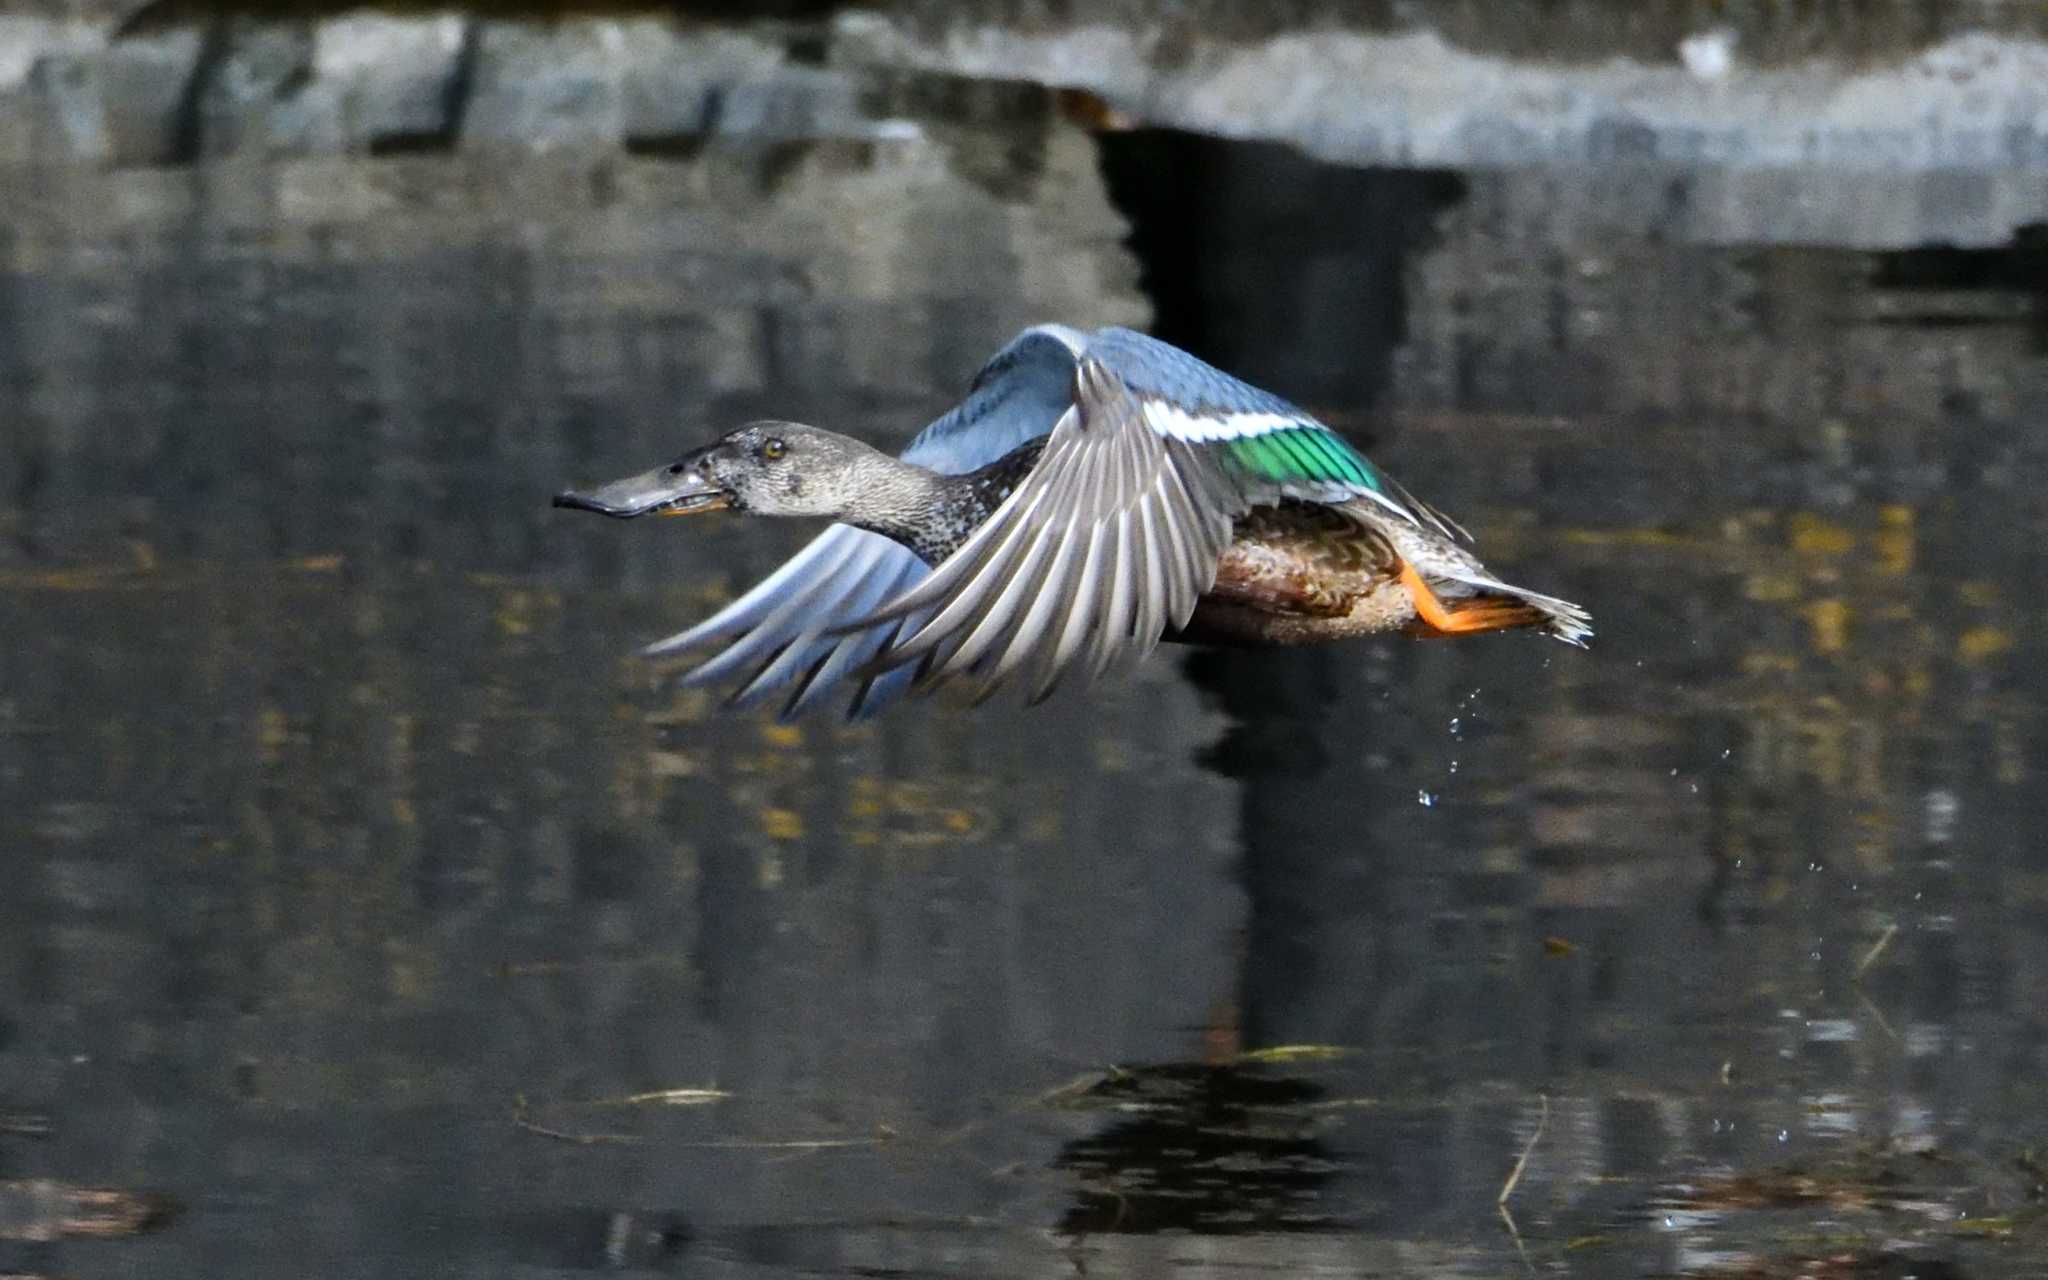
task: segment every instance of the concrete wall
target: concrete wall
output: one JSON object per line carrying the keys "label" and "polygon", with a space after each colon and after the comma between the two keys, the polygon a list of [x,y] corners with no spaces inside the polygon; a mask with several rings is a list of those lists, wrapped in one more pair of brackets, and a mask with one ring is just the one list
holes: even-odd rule
{"label": "concrete wall", "polygon": [[685,30],[659,17],[567,20],[555,23],[482,21],[450,14],[389,15],[355,12],[318,20],[267,21],[237,19],[119,34],[109,22],[0,19],[0,163],[166,165],[232,153],[279,157],[421,148],[542,150],[581,145],[613,146],[734,132],[766,137],[878,136],[891,130],[861,110],[865,78],[800,64],[787,37],[737,30]]}
{"label": "concrete wall", "polygon": [[869,128],[860,100],[878,76],[909,69],[1091,89],[1129,119],[1233,136],[1287,140],[1326,158],[1369,164],[1457,166],[1640,162],[1747,169],[1821,168],[1860,172],[2048,170],[2048,15],[2036,7],[1981,3],[1867,8],[1849,24],[1835,10],[1791,3],[1746,10],[1717,5],[1579,0],[1512,22],[1479,5],[1258,7],[1129,3],[1092,6],[1079,18],[1042,4],[901,2],[862,6],[804,6],[814,17],[684,21],[657,7],[576,15],[574,6],[524,6],[488,19],[410,6],[389,12],[320,4],[293,6],[281,20],[234,13],[235,6],[104,0],[42,0],[0,19],[0,160],[68,159],[156,163],[196,150],[335,151],[400,136],[459,134],[466,144],[545,146],[718,129],[778,133]]}

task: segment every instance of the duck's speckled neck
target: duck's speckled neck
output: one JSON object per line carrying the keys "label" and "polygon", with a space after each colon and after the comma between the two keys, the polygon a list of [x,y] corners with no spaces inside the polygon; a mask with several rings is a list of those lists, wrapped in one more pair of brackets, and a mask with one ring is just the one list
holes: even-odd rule
{"label": "duck's speckled neck", "polygon": [[998,508],[1036,463],[1045,441],[1031,440],[990,465],[962,475],[946,476],[890,458],[891,466],[871,468],[839,517],[846,523],[882,534],[911,549],[930,565],[937,565],[955,550]]}

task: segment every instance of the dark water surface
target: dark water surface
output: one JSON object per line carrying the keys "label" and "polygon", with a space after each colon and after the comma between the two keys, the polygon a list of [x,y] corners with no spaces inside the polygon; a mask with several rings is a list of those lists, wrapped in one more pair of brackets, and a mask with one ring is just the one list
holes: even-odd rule
{"label": "dark water surface", "polygon": [[[1763,1274],[2026,1275],[2039,1269],[2048,1031],[2048,856],[2041,843],[2048,261],[2039,249],[1970,253],[1687,244],[1575,205],[1565,179],[1344,172],[1262,150],[1135,136],[1106,144],[1053,127],[1003,152],[926,143],[659,158],[405,158],[56,175],[0,218],[0,1271],[81,1276],[537,1276],[608,1270],[719,1276]],[[724,520],[617,525],[548,511],[553,489],[641,468],[746,417],[774,412],[898,441],[950,401],[981,357],[1030,320],[1146,323],[1343,424],[1410,485],[1472,526],[1497,570],[1590,605],[1601,629],[1590,653],[1516,636],[1267,655],[1165,653],[1136,680],[1032,711],[919,703],[866,726],[727,715],[625,656],[762,575],[810,531]],[[132,1237],[66,1216],[77,1187],[157,1195],[155,1229]],[[1526,1145],[1509,1229],[1495,1200]]]}

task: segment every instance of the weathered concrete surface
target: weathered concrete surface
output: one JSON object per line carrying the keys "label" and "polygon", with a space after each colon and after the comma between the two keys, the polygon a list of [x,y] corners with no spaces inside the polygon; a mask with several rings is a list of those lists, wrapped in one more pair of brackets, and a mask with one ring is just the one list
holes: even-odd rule
{"label": "weathered concrete surface", "polygon": [[343,120],[343,136],[350,139],[425,139],[445,135],[464,87],[458,74],[468,26],[452,14],[421,20],[361,13],[343,16],[321,26],[312,56],[313,84],[343,86],[338,107]]}
{"label": "weathered concrete surface", "polygon": [[1476,4],[1236,6],[1129,0],[1076,10],[1038,3],[908,1],[803,7],[799,20],[679,21],[671,11],[557,6],[379,12],[338,4],[264,5],[139,4],[132,0],[45,0],[0,18],[0,160],[160,162],[239,150],[308,155],[458,134],[464,145],[549,147],[726,131],[778,137],[847,136],[889,126],[861,109],[873,77],[914,70],[1090,89],[1134,120],[1226,136],[1280,140],[1343,163],[1455,167],[1644,163],[1699,168],[1895,173],[2048,171],[2048,10],[1980,2],[1866,8],[1847,21],[1832,7],[1794,3],[1740,11],[1682,0],[1642,5],[1578,0],[1518,21]]}
{"label": "weathered concrete surface", "polygon": [[1177,26],[1148,28],[1097,21],[1041,29],[989,22],[965,9],[949,20],[914,21],[895,11],[851,12],[835,20],[835,48],[848,60],[1028,79],[1091,90],[1138,120],[1222,135],[1287,140],[1323,158],[1363,164],[1456,167],[1628,161],[1766,169],[1823,167],[1867,171],[2048,169],[2048,43],[2035,35],[1965,32],[1873,64],[1825,54],[1778,66],[1762,60],[1726,25],[1706,25],[1676,40],[1654,61],[1625,55],[1578,65],[1473,51],[1424,24],[1401,30],[1292,29],[1255,39]]}
{"label": "weathered concrete surface", "polygon": [[167,164],[235,154],[281,158],[395,150],[613,148],[723,134],[772,139],[903,137],[914,129],[877,113],[874,86],[890,77],[872,68],[833,69],[808,63],[793,51],[799,35],[790,28],[686,27],[665,16],[617,15],[540,22],[484,19],[443,13],[349,11],[318,19],[229,18],[206,24],[171,24],[126,34],[108,21],[0,16],[0,164]]}
{"label": "weathered concrete surface", "polygon": [[[1073,11],[1023,0],[955,5],[919,0],[785,7],[777,18],[682,19],[666,10],[489,11],[297,5],[281,18],[261,7],[72,0],[0,16],[0,166],[161,166],[236,157],[282,160],[404,152],[618,151],[688,156],[709,139],[894,141],[1045,115],[1047,85],[1087,89],[1106,103],[1113,121],[1284,143],[1344,165],[1563,173],[1560,198],[1595,221],[1651,225],[1684,241],[1892,246],[1928,242],[1995,246],[2048,215],[2048,8],[1972,3],[1870,8],[1851,23],[1823,7],[1790,3],[1753,11],[1669,0],[1639,6],[1580,0],[1547,9],[1539,22],[1502,23],[1490,8],[1459,2],[1390,9],[1307,3],[1276,8],[1122,0]],[[986,182],[1009,183],[1007,146],[982,139],[977,152]]]}
{"label": "weathered concrete surface", "polygon": [[1503,61],[1586,68],[1619,61],[1656,65],[1680,59],[1680,45],[1705,31],[1726,31],[1756,65],[1779,68],[1826,60],[1856,67],[1892,64],[1965,32],[2048,36],[2048,15],[2037,7],[1992,0],[1872,0],[1849,7],[1827,0],[1781,0],[1765,5],[1735,5],[1722,0],[1554,0],[1506,7],[1491,0],[1367,0],[1286,0],[1252,5],[1238,0],[1093,0],[1083,7],[1063,0],[868,0],[864,3],[817,6],[825,11],[882,13],[927,39],[979,26],[1041,37],[1089,25],[1139,34],[1164,66],[1198,64],[1200,54],[1216,45],[1254,45],[1292,36],[1437,34],[1450,47]]}

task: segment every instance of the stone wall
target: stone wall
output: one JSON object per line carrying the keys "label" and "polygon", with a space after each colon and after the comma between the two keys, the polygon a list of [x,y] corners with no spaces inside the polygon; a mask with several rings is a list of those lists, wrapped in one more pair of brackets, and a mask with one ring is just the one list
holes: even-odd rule
{"label": "stone wall", "polygon": [[0,162],[172,163],[230,151],[301,154],[426,144],[539,148],[737,133],[774,136],[865,135],[907,127],[891,117],[892,88],[910,71],[1085,89],[1101,97],[1113,119],[1290,143],[1342,163],[1458,167],[1649,164],[1734,170],[1824,170],[1849,173],[2048,173],[2048,10],[1979,2],[1861,7],[1849,22],[1833,7],[1790,3],[1746,9],[1684,1],[1574,0],[1522,22],[1466,2],[1389,8],[1318,3],[1254,7],[1130,0],[1075,12],[1041,3],[898,0],[867,5],[722,5],[713,21],[665,10],[555,5],[362,8],[311,2],[290,6],[125,0],[41,0],[0,19]]}
{"label": "stone wall", "polygon": [[1970,3],[1858,7],[1852,19],[1808,3],[1755,8],[1664,2],[1625,4],[1591,0],[1529,8],[1442,3],[1400,7],[1309,5],[1229,22],[1206,6],[1124,5],[1077,20],[1048,21],[1037,6],[949,5],[930,1],[845,12],[834,21],[835,51],[845,60],[1027,78],[1087,89],[1136,119],[1225,136],[1288,140],[1323,158],[1361,164],[1458,167],[1631,162],[1755,169],[1877,170],[2048,168],[2048,14],[2033,8]]}
{"label": "stone wall", "polygon": [[231,153],[279,157],[418,149],[550,149],[576,145],[651,146],[724,133],[762,137],[885,136],[903,129],[862,110],[868,77],[804,64],[788,31],[687,29],[658,16],[534,22],[481,20],[450,14],[384,14],[355,12],[315,21],[235,19],[122,34],[107,22],[0,19],[0,163],[175,164]]}

